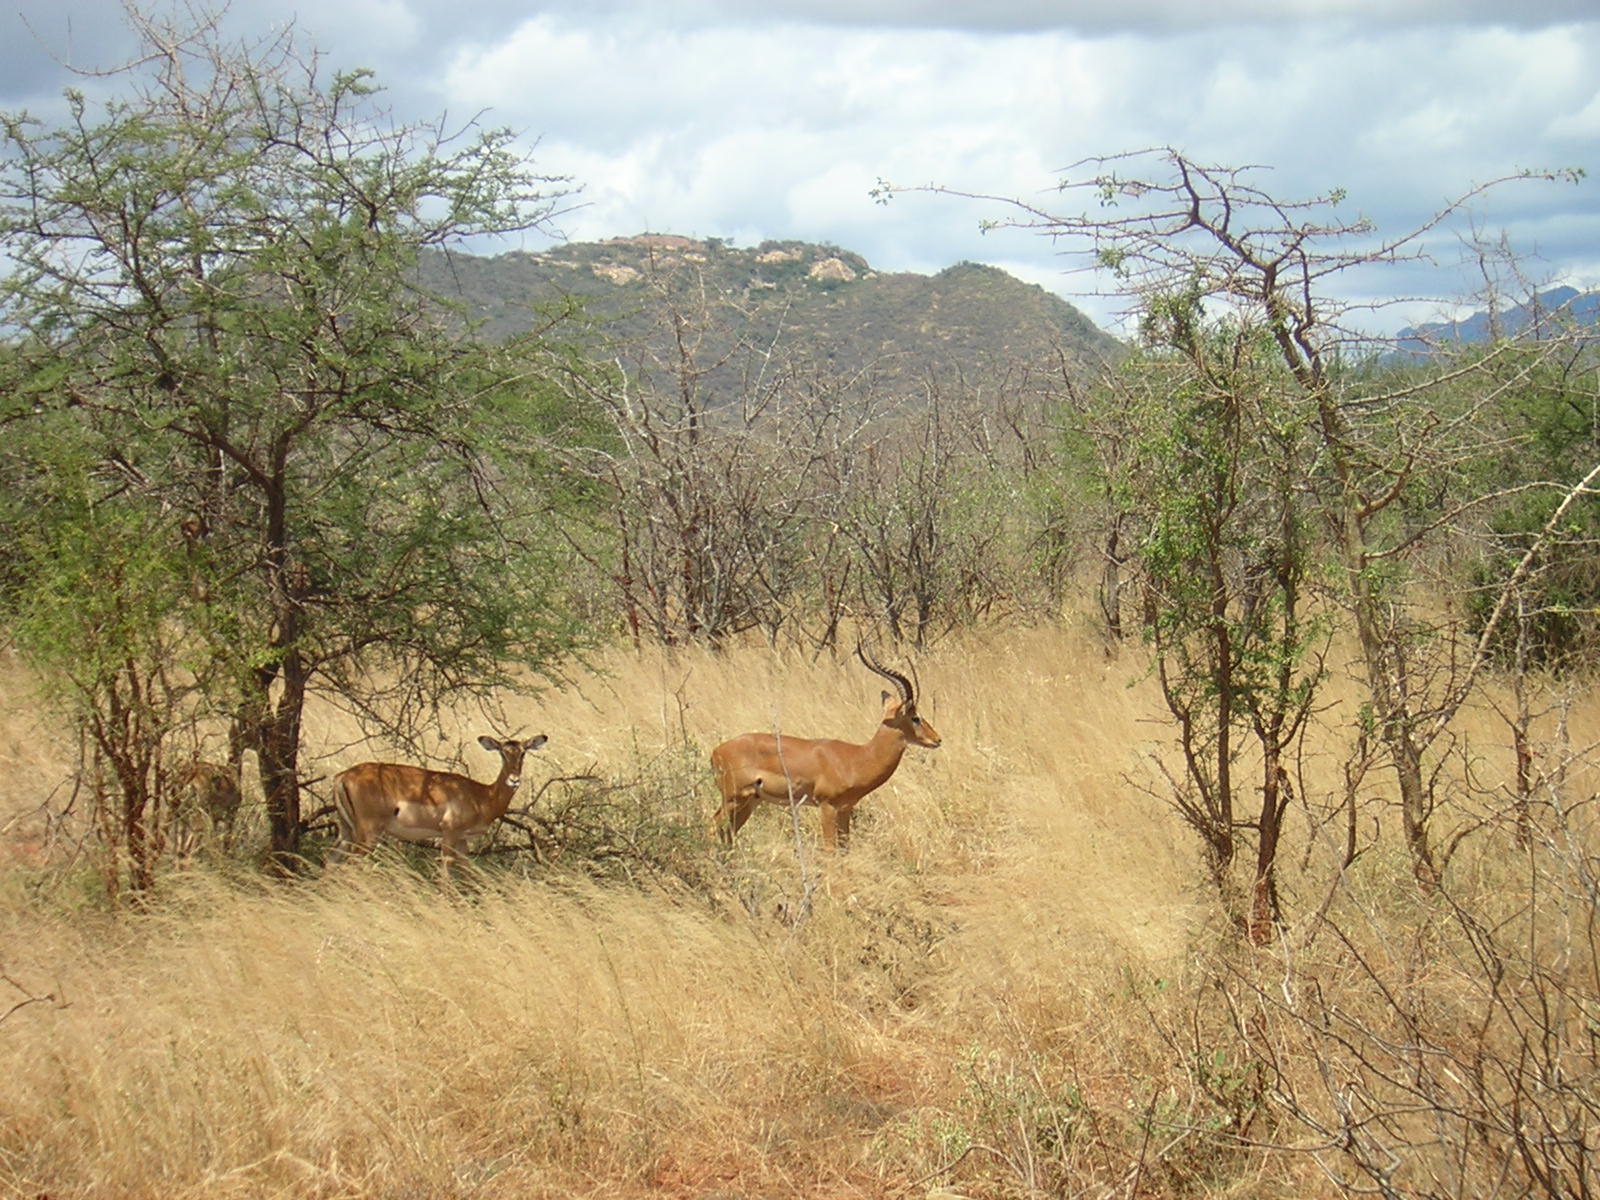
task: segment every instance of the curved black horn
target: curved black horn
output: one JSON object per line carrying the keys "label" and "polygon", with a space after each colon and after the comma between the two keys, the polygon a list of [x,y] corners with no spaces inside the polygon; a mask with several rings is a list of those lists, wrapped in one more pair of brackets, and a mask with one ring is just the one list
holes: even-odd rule
{"label": "curved black horn", "polygon": [[902,702],[908,706],[913,704],[915,692],[911,681],[904,676],[885,668],[867,656],[859,640],[856,653],[866,667],[875,673],[895,683],[901,694]]}

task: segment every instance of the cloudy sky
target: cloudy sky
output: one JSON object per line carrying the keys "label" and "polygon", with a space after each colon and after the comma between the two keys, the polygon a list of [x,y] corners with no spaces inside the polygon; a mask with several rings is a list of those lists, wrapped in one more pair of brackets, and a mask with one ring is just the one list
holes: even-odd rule
{"label": "cloudy sky", "polygon": [[[581,183],[583,204],[560,222],[566,238],[584,240],[651,231],[723,237],[743,246],[778,237],[837,243],[884,270],[932,272],[964,259],[992,263],[1063,294],[1108,326],[1119,305],[1081,293],[1092,283],[1066,271],[1057,245],[1022,231],[979,232],[994,207],[916,193],[879,206],[868,194],[879,179],[1023,198],[1052,212],[1068,204],[1054,189],[1065,166],[1091,156],[1166,145],[1213,164],[1262,166],[1257,182],[1284,200],[1344,189],[1349,213],[1370,216],[1384,234],[1404,233],[1474,184],[1529,168],[1584,167],[1592,174],[1578,185],[1519,183],[1501,190],[1431,242],[1438,271],[1351,284],[1380,293],[1464,296],[1476,281],[1460,269],[1467,231],[1507,237],[1534,281],[1600,288],[1600,0],[756,0],[232,0],[227,20],[244,31],[293,21],[335,67],[373,67],[400,115],[474,115],[525,133],[543,170]],[[67,81],[61,65],[104,66],[124,51],[117,0],[0,0],[0,107],[45,109]],[[1431,315],[1432,303],[1390,311],[1393,325]]]}

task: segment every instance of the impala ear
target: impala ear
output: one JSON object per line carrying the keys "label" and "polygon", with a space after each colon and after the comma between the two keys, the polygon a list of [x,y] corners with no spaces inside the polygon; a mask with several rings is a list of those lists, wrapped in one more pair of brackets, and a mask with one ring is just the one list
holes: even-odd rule
{"label": "impala ear", "polygon": [[529,740],[525,745],[525,749],[530,750],[537,750],[546,744],[548,740],[547,735],[541,734]]}
{"label": "impala ear", "polygon": [[493,752],[499,752],[501,748],[500,742],[494,738],[487,735],[482,735],[478,739],[480,745],[486,750]]}

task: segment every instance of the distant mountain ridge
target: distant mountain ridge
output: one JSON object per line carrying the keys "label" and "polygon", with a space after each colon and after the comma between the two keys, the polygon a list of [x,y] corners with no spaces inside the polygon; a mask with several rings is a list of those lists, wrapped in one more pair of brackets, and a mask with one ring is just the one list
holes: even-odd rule
{"label": "distant mountain ridge", "polygon": [[994,267],[962,262],[931,276],[877,271],[861,256],[837,247],[796,241],[771,241],[740,249],[721,239],[643,233],[599,242],[565,244],[540,253],[514,252],[493,256],[432,254],[423,264],[423,281],[429,289],[458,302],[492,339],[534,328],[552,306],[576,303],[592,320],[594,335],[618,346],[648,346],[661,362],[677,362],[678,342],[687,329],[713,401],[729,398],[749,375],[751,348],[796,354],[844,378],[867,373],[891,387],[972,381],[1025,365],[1072,363],[1090,366],[1122,356],[1124,347],[1065,300]]}
{"label": "distant mountain ridge", "polygon": [[1431,323],[1402,329],[1397,336],[1397,350],[1409,353],[1422,353],[1453,344],[1481,344],[1498,337],[1515,337],[1547,331],[1552,334],[1591,329],[1595,337],[1600,337],[1600,292],[1580,292],[1571,287],[1561,286],[1535,295],[1531,301],[1496,312],[1480,311],[1459,320]]}

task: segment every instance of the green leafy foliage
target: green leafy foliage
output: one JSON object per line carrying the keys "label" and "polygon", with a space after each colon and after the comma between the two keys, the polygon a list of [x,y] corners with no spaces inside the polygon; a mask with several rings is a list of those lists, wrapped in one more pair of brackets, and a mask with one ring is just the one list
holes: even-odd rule
{"label": "green leafy foliage", "polygon": [[1486,514],[1484,551],[1471,570],[1468,612],[1480,633],[1495,609],[1495,583],[1506,578],[1531,547],[1540,546],[1533,570],[1519,588],[1515,614],[1493,631],[1491,648],[1499,662],[1569,669],[1591,662],[1600,631],[1600,569],[1593,549],[1600,536],[1600,499],[1591,494],[1578,497],[1555,528],[1546,528],[1565,492],[1600,460],[1600,423],[1590,379],[1592,352],[1553,358],[1533,347],[1499,347],[1503,360],[1494,369],[1506,382],[1490,415],[1499,451],[1474,463],[1473,487],[1500,496]]}
{"label": "green leafy foliage", "polygon": [[[470,236],[539,226],[564,190],[519,155],[509,133],[393,125],[375,105],[377,90],[364,72],[321,78],[314,56],[299,57],[291,40],[235,49],[212,26],[175,30],[133,11],[130,16],[151,52],[127,79],[127,91],[97,111],[75,94],[68,123],[45,130],[16,115],[3,121],[10,152],[0,170],[0,236],[16,268],[0,286],[0,316],[12,333],[4,367],[12,385],[6,465],[12,535],[24,544],[81,545],[108,527],[139,529],[162,554],[139,562],[182,582],[190,603],[125,609],[125,620],[177,619],[207,660],[195,674],[209,712],[227,714],[230,747],[258,753],[278,850],[296,839],[299,722],[308,692],[330,686],[372,715],[374,679],[392,680],[402,724],[452,693],[512,686],[518,664],[538,668],[572,645],[578,630],[562,599],[567,548],[554,528],[585,496],[559,479],[550,448],[591,431],[564,400],[571,361],[531,337],[488,345],[467,340],[415,278],[421,252]],[[58,574],[37,554],[11,560],[10,597],[24,607]],[[71,667],[66,641],[24,622],[47,665]],[[64,621],[92,623],[96,588],[66,595]],[[166,645],[125,640],[152,673],[173,667]],[[60,474],[81,499],[75,506],[48,503]],[[53,448],[65,431],[77,457],[67,464]]]}
{"label": "green leafy foliage", "polygon": [[[1200,838],[1213,878],[1226,896],[1241,829],[1253,828],[1256,856],[1250,913],[1239,917],[1260,938],[1278,916],[1274,880],[1276,847],[1286,804],[1285,761],[1299,737],[1323,673],[1317,648],[1328,638],[1327,625],[1307,614],[1306,593],[1314,562],[1311,503],[1301,484],[1313,470],[1308,408],[1302,404],[1262,331],[1238,321],[1205,319],[1193,291],[1158,295],[1146,306],[1145,330],[1158,340],[1148,352],[1125,363],[1121,377],[1099,401],[1098,422],[1118,428],[1127,452],[1107,463],[1111,490],[1137,541],[1132,553],[1142,597],[1142,626],[1175,731],[1180,770],[1170,773],[1173,806]],[[1242,813],[1247,789],[1262,795],[1259,814],[1249,822]],[[1239,775],[1246,760],[1260,765],[1253,789]]]}

